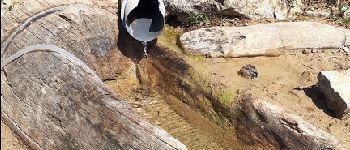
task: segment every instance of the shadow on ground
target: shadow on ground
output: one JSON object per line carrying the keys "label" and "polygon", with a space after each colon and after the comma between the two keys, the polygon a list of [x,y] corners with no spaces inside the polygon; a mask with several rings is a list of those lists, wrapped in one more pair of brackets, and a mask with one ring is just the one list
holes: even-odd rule
{"label": "shadow on ground", "polygon": [[325,96],[319,89],[316,85],[312,85],[312,86],[306,88],[300,89],[304,91],[305,95],[311,98],[313,102],[318,108],[323,110],[323,112],[330,116],[334,118],[336,118],[336,116],[334,112],[330,109],[328,107],[325,100],[326,98]]}

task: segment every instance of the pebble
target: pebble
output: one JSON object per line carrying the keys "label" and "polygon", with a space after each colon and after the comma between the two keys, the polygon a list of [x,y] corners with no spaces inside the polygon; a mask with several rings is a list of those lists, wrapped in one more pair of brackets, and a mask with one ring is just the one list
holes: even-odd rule
{"label": "pebble", "polygon": [[302,49],[302,54],[310,54],[312,52],[311,49],[304,49],[303,51]]}
{"label": "pebble", "polygon": [[238,74],[245,78],[252,79],[256,78],[258,77],[258,73],[255,67],[255,66],[248,64],[244,66],[239,70],[241,71],[238,71]]}
{"label": "pebble", "polygon": [[350,49],[349,48],[344,46],[343,48],[344,52],[349,53],[350,53]]}

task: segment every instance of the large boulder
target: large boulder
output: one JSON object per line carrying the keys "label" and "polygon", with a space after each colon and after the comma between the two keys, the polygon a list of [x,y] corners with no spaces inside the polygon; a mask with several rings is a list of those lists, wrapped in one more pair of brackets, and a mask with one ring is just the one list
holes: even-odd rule
{"label": "large boulder", "polygon": [[36,14],[41,13],[39,12],[45,13],[49,13],[53,11],[51,8],[59,6],[69,5],[73,5],[78,3],[81,4],[93,5],[95,7],[107,10],[112,13],[117,12],[118,3],[117,5],[118,0],[34,0],[2,0],[1,3],[1,41],[11,33],[15,27],[19,26],[23,22],[30,17],[38,16]]}
{"label": "large boulder", "polygon": [[336,138],[327,132],[320,129],[306,122],[300,117],[288,112],[282,108],[276,105],[270,103],[266,101],[267,99],[254,98],[247,96],[243,101],[241,106],[241,110],[238,116],[238,134],[241,134],[241,138],[245,140],[252,139],[256,142],[260,143],[266,147],[277,149],[307,149],[311,150],[328,149],[343,149],[344,147],[340,144]]}
{"label": "large boulder", "polygon": [[301,0],[285,0],[281,1],[275,0],[258,0],[250,1],[228,0],[164,0],[168,12],[170,15],[174,15],[178,16],[179,20],[186,21],[187,17],[194,14],[223,15],[228,16],[241,17],[255,19],[266,18],[285,19],[288,17],[301,12],[302,4]]}
{"label": "large boulder", "polygon": [[8,11],[2,21],[1,32],[2,30],[1,61],[1,119],[32,149],[187,149],[184,145],[157,126],[153,125],[130,109],[128,105],[104,84],[101,79],[115,78],[122,73],[128,73],[133,63],[118,50],[118,31],[117,16],[105,10],[85,4],[69,4],[57,5],[58,1],[24,1],[29,5],[18,5],[17,11]]}
{"label": "large boulder", "polygon": [[281,49],[291,50],[295,49],[316,48],[314,49],[323,48],[341,48],[350,46],[350,29],[338,28],[325,24],[310,22],[279,22],[281,23],[263,24],[254,25],[243,27],[219,27],[203,28],[184,33],[180,38],[180,42],[181,46],[187,53],[201,55],[210,55],[214,57],[237,57],[263,55],[275,55]]}
{"label": "large boulder", "polygon": [[227,15],[231,15],[235,13],[238,13],[252,19],[269,18],[273,18],[275,19],[282,20],[301,12],[302,10],[302,1],[300,0],[257,0],[249,1],[229,0],[225,0],[224,3],[224,9],[222,10],[222,14]]}
{"label": "large boulder", "polygon": [[156,126],[151,124],[130,109],[127,103],[118,98],[101,80],[92,69],[78,58],[68,51],[53,45],[33,45],[20,50],[2,61],[1,82],[1,114],[2,118],[21,139],[32,149],[186,149],[186,147],[163,130]]}
{"label": "large boulder", "polygon": [[[89,7],[88,5],[82,4],[65,4],[62,2],[47,1],[46,6],[36,1],[25,1],[24,3],[29,5],[18,5],[15,10],[5,12],[5,17],[1,19],[2,23],[1,30],[6,32],[1,32],[2,36],[7,37],[1,39],[1,58],[5,58],[16,52],[17,50],[33,44],[52,44],[71,51],[75,55],[93,68],[102,79],[114,79],[124,71],[128,69],[133,64],[124,57],[123,57],[117,47],[118,32],[118,19],[116,15],[102,9]],[[13,22],[22,22],[22,24],[13,24]],[[107,16],[109,17],[105,19],[100,19]],[[25,14],[31,15],[32,16],[23,15]],[[62,3],[64,5],[58,5]]]}
{"label": "large boulder", "polygon": [[166,11],[168,12],[168,15],[173,15],[177,16],[180,21],[188,21],[185,19],[191,15],[199,14],[203,14],[209,12],[211,12],[213,14],[218,14],[221,10],[223,5],[214,0],[164,0],[164,3],[166,7]]}
{"label": "large boulder", "polygon": [[329,108],[334,112],[336,116],[340,118],[344,117],[349,116],[350,110],[350,69],[346,70],[348,71],[321,71],[318,75],[318,85],[319,89],[323,92],[326,97],[325,100]]}

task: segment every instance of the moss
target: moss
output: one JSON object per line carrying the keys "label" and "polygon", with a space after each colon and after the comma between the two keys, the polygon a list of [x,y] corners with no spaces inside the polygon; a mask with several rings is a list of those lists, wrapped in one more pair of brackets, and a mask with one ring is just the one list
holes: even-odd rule
{"label": "moss", "polygon": [[179,38],[181,32],[177,30],[175,30],[177,29],[169,26],[166,26],[164,30],[161,35],[162,36],[166,37],[168,40],[175,41]]}
{"label": "moss", "polygon": [[195,60],[193,61],[201,62],[205,61],[205,57],[204,56],[196,55],[188,55],[190,59]]}
{"label": "moss", "polygon": [[164,46],[169,48],[175,51],[176,52],[182,52],[181,48],[177,45],[177,42],[182,32],[182,29],[178,28],[174,28],[170,26],[166,25],[160,36],[159,35],[157,43]]}
{"label": "moss", "polygon": [[219,98],[219,99],[223,106],[224,106],[228,107],[231,103],[233,99],[234,95],[233,91],[232,93],[231,90],[227,90],[222,93],[222,94]]}
{"label": "moss", "polygon": [[187,23],[190,25],[196,24],[207,21],[208,19],[207,15],[203,14],[195,14],[194,13],[190,14],[187,18]]}
{"label": "moss", "polygon": [[221,127],[224,127],[225,125],[225,119],[223,117],[219,116],[216,118],[214,118],[214,120],[215,124],[216,124]]}

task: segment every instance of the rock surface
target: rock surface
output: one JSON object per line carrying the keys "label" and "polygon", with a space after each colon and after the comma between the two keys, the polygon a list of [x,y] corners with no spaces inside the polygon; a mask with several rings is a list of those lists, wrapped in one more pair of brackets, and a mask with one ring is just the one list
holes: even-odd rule
{"label": "rock surface", "polygon": [[166,11],[168,12],[168,15],[173,15],[177,16],[180,21],[186,21],[187,17],[194,14],[203,14],[204,12],[213,11],[213,13],[215,13],[219,12],[221,8],[221,4],[220,4],[214,0],[164,0],[164,3],[166,7]]}
{"label": "rock surface", "polygon": [[179,20],[185,21],[187,17],[193,14],[216,14],[228,16],[236,16],[254,19],[265,18],[285,19],[289,16],[301,11],[302,4],[301,0],[295,0],[291,1],[283,0],[285,1],[269,0],[256,0],[250,1],[228,0],[221,1],[219,0],[165,0],[166,7],[170,15],[174,15],[178,16]]}
{"label": "rock surface", "polygon": [[[117,47],[118,35],[117,17],[108,11],[95,7],[83,4],[70,4],[56,5],[64,1],[55,3],[51,1],[24,1],[30,5],[21,5],[17,7],[18,11],[9,11],[6,18],[2,16],[2,31],[1,60],[1,112],[2,120],[32,149],[187,149],[184,145],[160,128],[150,123],[131,110],[127,104],[119,98],[102,82],[101,78],[106,79],[113,78],[121,73],[129,71],[132,65],[131,61],[121,54]],[[18,21],[20,24],[11,24]]]}
{"label": "rock surface", "polygon": [[306,122],[300,117],[293,114],[287,112],[280,107],[269,103],[260,99],[254,100],[250,98],[244,99],[241,111],[238,117],[238,132],[244,135],[242,139],[246,139],[244,136],[249,137],[259,142],[267,147],[279,149],[308,149],[312,150],[323,149],[342,149],[343,147],[339,144],[337,139],[331,135],[329,133],[319,129],[312,125]]}
{"label": "rock surface", "polygon": [[1,149],[7,149],[12,150],[10,149],[21,150],[28,150],[28,146],[27,148],[22,141],[18,139],[14,132],[5,124],[1,120]]}
{"label": "rock surface", "polygon": [[[74,54],[92,67],[102,79],[113,79],[131,66],[132,62],[127,60],[127,58],[121,56],[121,52],[116,48],[118,36],[118,20],[116,15],[102,9],[89,7],[89,5],[83,4],[74,4],[52,1],[32,1],[24,1],[25,5],[16,6],[14,11],[4,12],[4,16],[1,21],[2,25],[1,30],[2,41],[1,48],[1,58],[5,58],[12,54],[17,50],[29,45],[38,44],[53,44],[65,49],[69,49]],[[21,24],[13,24],[13,22],[24,22]],[[104,17],[109,17],[105,19],[100,19]],[[27,16],[27,14],[32,16]]]}
{"label": "rock surface", "polygon": [[252,79],[257,78],[258,76],[258,72],[255,67],[255,66],[248,64],[246,65],[241,67],[241,68],[238,72],[238,74],[245,78]]}
{"label": "rock surface", "polygon": [[326,18],[331,16],[332,14],[330,10],[328,12],[327,10],[317,11],[316,10],[312,11],[308,10],[310,11],[305,11],[304,14],[308,16],[315,17],[322,17]]}
{"label": "rock surface", "polygon": [[204,28],[184,33],[180,38],[180,43],[183,49],[190,54],[205,55],[210,55],[214,57],[237,57],[263,55],[277,55],[281,53],[280,49],[285,49],[289,50],[311,48],[336,48],[349,47],[350,43],[350,29],[338,28],[328,25],[319,23],[307,22],[280,22],[282,23],[263,24],[253,25],[245,27],[218,27]]}
{"label": "rock surface", "polygon": [[269,18],[274,18],[280,20],[286,19],[289,15],[294,15],[295,13],[299,13],[303,10],[301,10],[302,6],[302,1],[300,0],[281,0],[283,1],[275,0],[253,0],[247,1],[231,0],[227,0],[225,1],[224,2],[224,7],[223,14],[226,15],[231,15],[235,12],[242,14],[247,17],[252,19]]}
{"label": "rock surface", "polygon": [[84,63],[67,51],[54,46],[35,45],[19,51],[13,57],[9,57],[12,61],[3,60],[2,65],[3,69],[1,73],[2,78],[1,83],[2,92],[1,101],[2,108],[1,113],[4,120],[21,138],[27,145],[33,149],[146,149],[186,149],[186,147],[163,130],[151,124],[144,119],[140,117],[128,107],[126,103],[119,99],[111,90],[107,88],[97,75]]}
{"label": "rock surface", "polygon": [[321,71],[318,75],[318,85],[319,89],[323,92],[326,97],[326,102],[329,108],[334,112],[336,116],[340,117],[345,117],[349,115],[350,109],[350,69],[346,70],[348,71]]}

